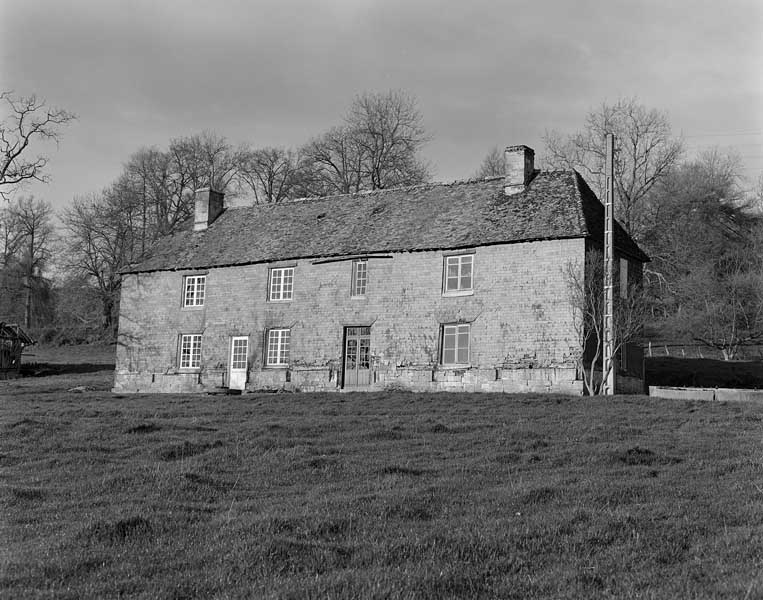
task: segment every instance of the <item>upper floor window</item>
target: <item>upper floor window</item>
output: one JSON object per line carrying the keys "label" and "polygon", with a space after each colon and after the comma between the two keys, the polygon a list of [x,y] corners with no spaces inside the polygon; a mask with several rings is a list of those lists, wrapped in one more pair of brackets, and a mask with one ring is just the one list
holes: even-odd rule
{"label": "upper floor window", "polygon": [[354,297],[361,297],[366,295],[368,266],[368,261],[365,259],[359,259],[352,262],[352,273],[351,296]]}
{"label": "upper floor window", "polygon": [[184,280],[184,286],[183,307],[203,306],[205,297],[205,285],[206,275],[200,275],[198,276],[187,276]]}
{"label": "upper floor window", "polygon": [[470,358],[470,324],[447,324],[442,326],[442,342],[441,365],[465,365],[469,364]]}
{"label": "upper floor window", "polygon": [[268,300],[272,301],[282,301],[291,300],[293,296],[294,267],[288,267],[284,268],[274,268],[270,269],[270,275]]}
{"label": "upper floor window", "polygon": [[267,341],[266,366],[288,366],[289,362],[290,340],[290,329],[272,329],[268,330]]}
{"label": "upper floor window", "polygon": [[473,289],[473,262],[474,256],[471,254],[467,255],[445,256],[444,271],[443,293],[450,294],[470,293]]}
{"label": "upper floor window", "polygon": [[626,299],[628,296],[629,291],[628,288],[628,260],[625,258],[620,258],[619,263],[619,293],[621,298]]}
{"label": "upper floor window", "polygon": [[179,365],[181,369],[195,369],[200,368],[201,348],[201,334],[182,334],[180,342],[180,356]]}

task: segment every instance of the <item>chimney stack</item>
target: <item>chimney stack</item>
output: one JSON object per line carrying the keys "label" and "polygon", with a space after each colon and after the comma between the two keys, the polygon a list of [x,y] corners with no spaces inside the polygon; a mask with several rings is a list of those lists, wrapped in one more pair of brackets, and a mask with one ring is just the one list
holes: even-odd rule
{"label": "chimney stack", "polygon": [[210,188],[204,188],[195,191],[195,212],[194,231],[201,231],[206,230],[209,225],[213,223],[222,212],[224,207],[223,201],[224,197],[223,193],[215,191]]}
{"label": "chimney stack", "polygon": [[505,149],[505,195],[513,195],[523,191],[530,182],[534,174],[534,150],[524,145],[519,145],[515,146],[510,146]]}

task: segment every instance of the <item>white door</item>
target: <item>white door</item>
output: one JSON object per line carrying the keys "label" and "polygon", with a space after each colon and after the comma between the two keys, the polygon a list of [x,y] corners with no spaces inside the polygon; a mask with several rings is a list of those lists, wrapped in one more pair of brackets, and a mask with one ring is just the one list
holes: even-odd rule
{"label": "white door", "polygon": [[231,344],[231,351],[229,375],[229,389],[235,389],[244,390],[247,382],[247,366],[248,344],[248,337],[233,337]]}

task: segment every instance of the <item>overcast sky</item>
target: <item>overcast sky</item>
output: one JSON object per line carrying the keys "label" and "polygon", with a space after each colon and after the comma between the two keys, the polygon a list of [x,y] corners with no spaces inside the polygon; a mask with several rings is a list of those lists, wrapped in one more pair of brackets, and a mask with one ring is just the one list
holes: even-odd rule
{"label": "overcast sky", "polygon": [[225,0],[205,1],[153,0],[0,0],[0,89],[38,95],[79,115],[51,156],[49,186],[35,185],[29,191],[60,208],[76,197],[102,189],[116,178],[129,155],[145,145],[165,148],[171,138],[213,129],[233,142],[248,142],[255,146],[297,146],[337,122],[356,92],[404,89],[417,97],[428,129],[434,134],[424,153],[435,167],[435,180],[444,181],[469,177],[490,147],[524,143],[542,152],[541,137],[546,130],[572,131],[580,127],[588,109],[623,96],[635,96],[647,106],[666,111],[677,134],[682,132],[691,151],[710,145],[737,147],[747,176],[755,180],[763,169],[763,4],[760,0],[607,1],[421,0]]}

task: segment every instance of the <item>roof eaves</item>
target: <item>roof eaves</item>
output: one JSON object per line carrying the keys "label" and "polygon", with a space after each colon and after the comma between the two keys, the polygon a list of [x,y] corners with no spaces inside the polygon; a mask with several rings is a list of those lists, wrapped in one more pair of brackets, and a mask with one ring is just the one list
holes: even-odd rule
{"label": "roof eaves", "polygon": [[479,244],[471,244],[427,247],[411,249],[393,249],[371,250],[366,252],[349,255],[339,253],[333,254],[305,255],[299,255],[267,259],[227,263],[195,264],[179,267],[166,267],[139,269],[121,270],[120,274],[133,274],[159,272],[172,272],[219,268],[224,268],[264,264],[287,261],[325,259],[351,257],[362,255],[387,254],[399,254],[443,251],[464,250],[483,247],[488,247],[545,241],[585,238],[590,236],[580,234],[573,234],[562,236],[538,236],[521,239],[490,242]]}
{"label": "roof eaves", "polygon": [[579,179],[581,176],[578,171],[572,169],[572,175],[573,182],[577,196],[576,210],[580,231],[586,232],[586,235],[590,235],[586,221],[583,213],[582,202],[584,201],[582,192],[579,183]]}

